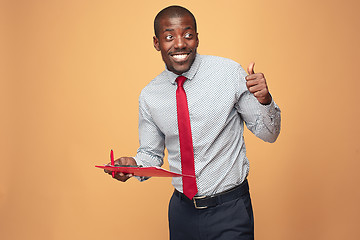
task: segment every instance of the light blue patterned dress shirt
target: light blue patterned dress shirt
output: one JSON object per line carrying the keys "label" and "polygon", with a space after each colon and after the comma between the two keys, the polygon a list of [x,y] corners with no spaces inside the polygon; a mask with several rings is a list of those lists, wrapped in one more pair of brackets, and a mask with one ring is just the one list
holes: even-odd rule
{"label": "light blue patterned dress shirt", "polygon": [[[189,79],[183,84],[187,96],[194,149],[195,173],[197,181],[198,191],[197,196],[211,195],[224,191],[242,183],[249,173],[249,161],[246,156],[246,150],[243,136],[244,122],[249,130],[264,141],[275,142],[280,131],[280,110],[273,100],[269,105],[263,105],[247,90],[245,78],[247,74],[239,64],[229,59],[213,56],[197,55],[189,71],[181,74]],[[165,69],[162,73],[153,79],[142,91],[139,98],[139,140],[140,144],[135,159],[138,165],[147,166],[162,166],[165,146],[168,152],[168,160],[171,171],[181,173],[180,147],[179,143],[176,104],[177,75]],[[171,182],[178,191],[182,192],[182,177],[174,177]]]}

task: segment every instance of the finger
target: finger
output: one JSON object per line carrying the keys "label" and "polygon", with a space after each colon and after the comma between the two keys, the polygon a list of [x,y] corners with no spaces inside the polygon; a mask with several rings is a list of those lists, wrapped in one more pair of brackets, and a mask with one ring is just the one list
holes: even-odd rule
{"label": "finger", "polygon": [[128,180],[131,176],[125,175],[127,176],[122,176],[116,175],[115,178],[116,179],[119,181],[124,182]]}
{"label": "finger", "polygon": [[249,75],[256,73],[254,71],[254,67],[255,63],[253,62],[251,62],[248,67],[247,70]]}
{"label": "finger", "polygon": [[260,75],[257,73],[255,74],[248,75],[245,77],[247,81],[252,80],[258,79]]}
{"label": "finger", "polygon": [[[107,169],[104,169],[104,172],[110,174],[111,174],[112,171]],[[110,165],[106,165],[104,166],[108,166]]]}
{"label": "finger", "polygon": [[255,81],[251,81],[246,83],[247,85],[248,90],[252,93],[266,89],[264,90],[268,91],[268,89],[266,83],[262,82],[258,82],[255,84],[252,83]]}
{"label": "finger", "polygon": [[[263,87],[267,87],[266,81],[265,78],[261,77],[253,79],[251,78],[247,79],[246,84],[248,87],[256,85],[259,85]],[[250,75],[253,76],[254,76],[254,75]],[[258,74],[254,74],[256,75]]]}
{"label": "finger", "polygon": [[247,88],[249,88],[253,86],[255,86],[259,83],[258,82],[257,80],[248,80],[246,83]]}
{"label": "finger", "polygon": [[[112,172],[110,170],[104,169],[104,172],[107,173]],[[109,162],[108,164],[104,165],[106,167],[111,166]]]}
{"label": "finger", "polygon": [[249,92],[254,94],[259,91],[263,90],[264,89],[257,85],[253,85],[255,86],[248,87]]}
{"label": "finger", "polygon": [[130,164],[129,163],[128,158],[126,157],[123,157],[119,158],[115,160],[115,164],[122,165],[132,165]]}
{"label": "finger", "polygon": [[264,98],[268,93],[267,89],[261,89],[261,90],[254,92],[254,96],[257,98]]}

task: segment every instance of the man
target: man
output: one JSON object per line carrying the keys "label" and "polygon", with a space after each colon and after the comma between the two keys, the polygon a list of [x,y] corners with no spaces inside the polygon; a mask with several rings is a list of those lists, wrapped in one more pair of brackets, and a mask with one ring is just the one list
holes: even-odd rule
{"label": "man", "polygon": [[[228,59],[212,56],[198,55],[197,50],[199,42],[196,21],[191,12],[181,6],[170,6],[159,12],[154,21],[155,34],[153,41],[155,49],[161,53],[166,69],[148,84],[142,91],[139,98],[139,134],[140,146],[135,157],[123,157],[116,160],[116,164],[127,165],[158,166],[163,165],[164,147],[168,149],[168,159],[171,171],[180,172],[189,176],[173,179],[172,184],[176,188],[169,205],[169,218],[170,238],[182,240],[197,239],[253,239],[254,232],[252,206],[246,178],[249,170],[249,162],[247,158],[243,136],[244,122],[253,133],[264,141],[275,142],[280,130],[280,111],[270,95],[264,75],[260,73],[254,73],[254,63],[250,64],[247,75],[240,65]],[[123,182],[133,176],[116,173],[115,178]]]}

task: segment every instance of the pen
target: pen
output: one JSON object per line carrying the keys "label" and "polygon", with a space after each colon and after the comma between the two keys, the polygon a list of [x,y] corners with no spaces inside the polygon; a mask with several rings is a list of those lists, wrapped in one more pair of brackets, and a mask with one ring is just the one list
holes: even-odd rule
{"label": "pen", "polygon": [[[111,159],[111,165],[114,166],[114,159],[113,150],[111,149],[110,157]],[[113,170],[112,175],[113,179],[115,177],[115,173]]]}

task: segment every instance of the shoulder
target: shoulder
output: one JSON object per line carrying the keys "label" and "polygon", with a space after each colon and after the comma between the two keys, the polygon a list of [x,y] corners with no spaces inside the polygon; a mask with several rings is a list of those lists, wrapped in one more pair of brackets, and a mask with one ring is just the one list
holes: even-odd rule
{"label": "shoulder", "polygon": [[205,55],[201,55],[201,63],[205,65],[209,65],[213,67],[220,66],[218,67],[223,67],[225,66],[230,67],[237,68],[241,67],[239,66],[241,65],[233,60],[226,58],[217,56]]}
{"label": "shoulder", "polygon": [[236,62],[233,60],[227,58],[216,56],[205,55],[201,55],[201,63],[199,68],[199,72],[206,75],[216,75],[217,77],[222,76],[220,77],[224,78],[228,77],[236,81],[238,81],[238,77],[239,78],[243,77],[243,70],[240,64]]}
{"label": "shoulder", "polygon": [[202,55],[200,71],[201,71],[201,76],[206,76],[214,82],[216,81],[218,85],[228,85],[231,89],[228,91],[234,90],[238,97],[242,92],[246,91],[246,83],[245,76],[246,78],[246,73],[239,63],[231,59],[217,56]]}
{"label": "shoulder", "polygon": [[169,84],[169,81],[167,80],[167,76],[165,71],[163,71],[149,82],[142,90],[139,97],[140,99],[143,98],[147,98],[147,97],[152,95],[153,96],[159,94],[161,89],[163,89],[164,86]]}

